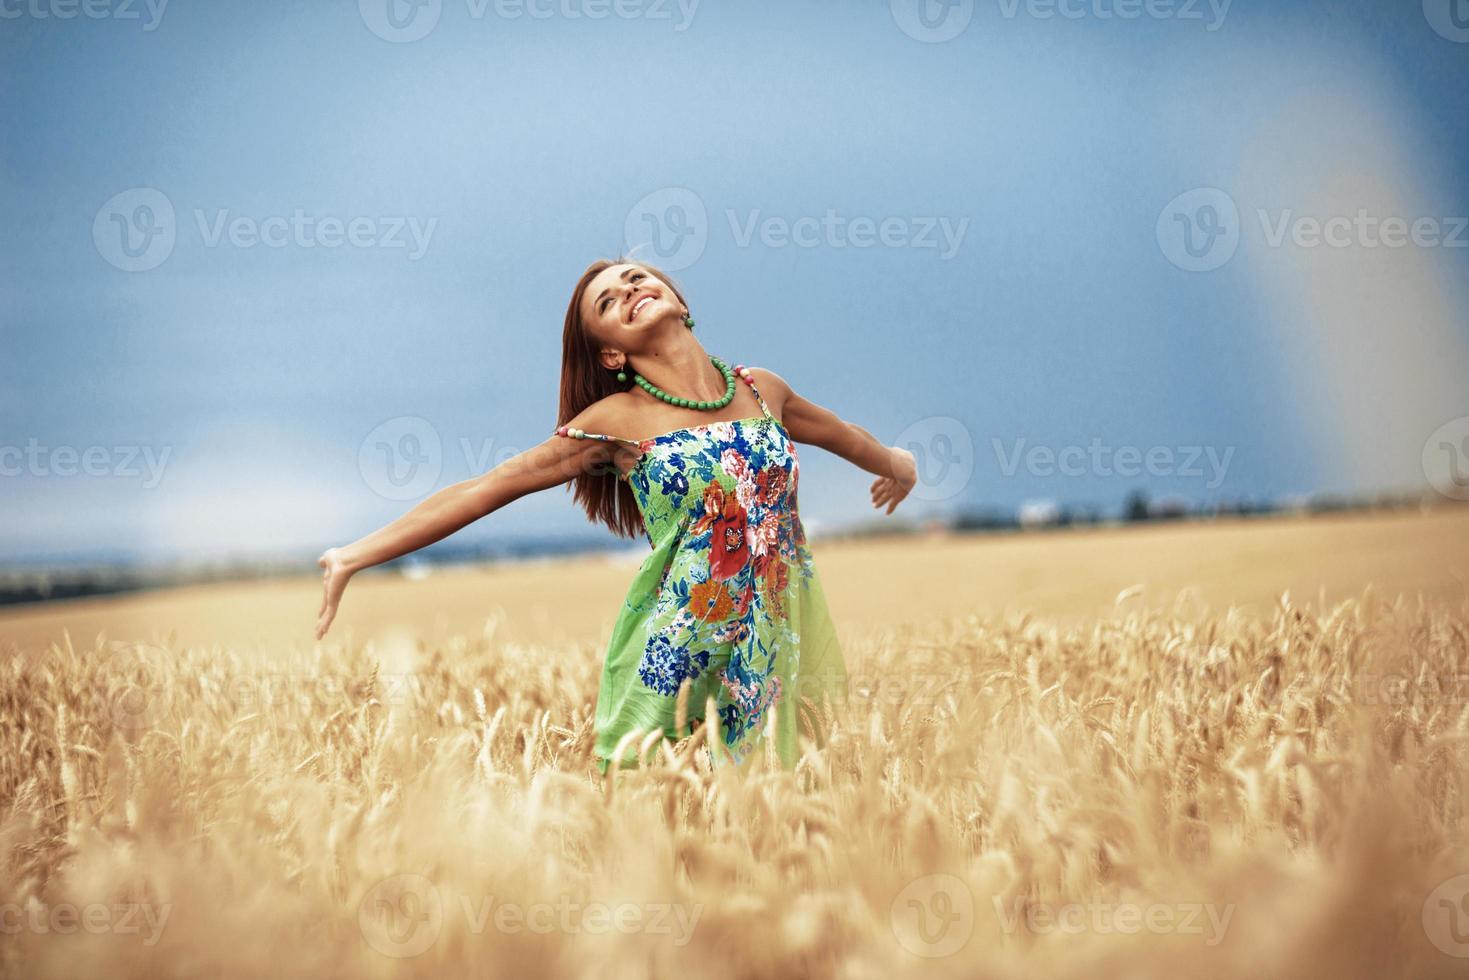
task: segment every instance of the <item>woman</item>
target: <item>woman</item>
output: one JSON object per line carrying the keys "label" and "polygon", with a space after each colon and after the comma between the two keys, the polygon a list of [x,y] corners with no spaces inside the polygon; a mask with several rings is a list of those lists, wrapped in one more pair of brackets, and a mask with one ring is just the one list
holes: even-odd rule
{"label": "woman", "polygon": [[351,575],[433,543],[525,495],[572,481],[577,503],[620,536],[646,535],[652,547],[629,590],[609,643],[596,710],[596,752],[600,768],[637,762],[636,743],[655,730],[675,739],[687,735],[685,719],[703,720],[713,706],[709,744],[737,763],[759,747],[768,729],[783,766],[795,765],[799,708],[844,692],[846,670],[797,511],[798,442],[820,446],[879,476],[871,485],[872,503],[890,514],[916,483],[915,457],[803,398],[770,370],[731,367],[706,351],[695,337],[688,304],[670,278],[646,263],[601,260],[588,267],[575,287],[565,316],[559,426],[548,439],[485,474],[437,492],[397,521],[347,546],[321,555],[324,587],[316,637],[325,636]]}

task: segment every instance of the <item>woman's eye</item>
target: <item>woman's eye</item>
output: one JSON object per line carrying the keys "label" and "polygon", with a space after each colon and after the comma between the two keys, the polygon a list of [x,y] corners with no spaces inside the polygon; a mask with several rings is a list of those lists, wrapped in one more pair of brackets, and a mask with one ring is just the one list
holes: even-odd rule
{"label": "woman's eye", "polygon": [[[648,277],[646,273],[636,272],[628,276],[629,282],[634,282],[640,279]],[[598,313],[605,313],[610,305],[611,299],[602,301],[598,308]]]}

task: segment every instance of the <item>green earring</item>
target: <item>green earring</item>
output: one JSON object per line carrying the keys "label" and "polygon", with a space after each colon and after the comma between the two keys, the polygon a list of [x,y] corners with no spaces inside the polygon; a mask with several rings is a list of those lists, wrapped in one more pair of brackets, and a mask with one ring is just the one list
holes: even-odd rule
{"label": "green earring", "polygon": [[685,324],[690,330],[694,329],[695,323],[694,318],[690,315],[686,315],[684,319]]}
{"label": "green earring", "polygon": [[626,382],[628,379],[627,375],[624,370],[619,370],[616,377],[619,382]]}

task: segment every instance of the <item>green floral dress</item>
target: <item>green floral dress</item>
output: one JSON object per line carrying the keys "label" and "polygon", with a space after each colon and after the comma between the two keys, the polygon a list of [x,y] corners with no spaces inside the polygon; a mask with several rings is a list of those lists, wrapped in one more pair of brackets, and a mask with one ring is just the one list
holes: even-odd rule
{"label": "green floral dress", "polygon": [[713,699],[722,749],[715,762],[742,762],[763,746],[772,723],[775,749],[782,766],[793,767],[799,755],[798,733],[820,736],[811,707],[845,692],[846,673],[842,654],[797,510],[798,457],[795,443],[760,395],[746,369],[736,374],[748,384],[760,405],[762,416],[687,427],[641,441],[559,428],[558,434],[626,443],[642,453],[626,475],[641,511],[652,550],[637,572],[611,634],[596,709],[596,754],[604,773],[622,745],[621,766],[637,765],[638,743],[654,729],[675,740],[689,733],[677,729],[678,693],[688,680],[687,722],[703,721],[709,699]]}

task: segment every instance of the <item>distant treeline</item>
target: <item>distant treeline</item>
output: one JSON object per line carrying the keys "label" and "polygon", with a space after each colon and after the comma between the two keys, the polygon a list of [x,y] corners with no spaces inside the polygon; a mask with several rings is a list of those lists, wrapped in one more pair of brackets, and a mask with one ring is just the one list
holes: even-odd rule
{"label": "distant treeline", "polygon": [[1129,495],[1120,510],[1111,511],[1095,506],[1066,504],[1054,501],[1031,501],[1013,510],[993,507],[960,508],[949,518],[918,523],[869,521],[832,535],[838,537],[859,537],[941,531],[966,532],[1008,532],[1098,526],[1116,527],[1168,521],[1203,520],[1398,510],[1418,510],[1457,503],[1430,492],[1415,491],[1356,496],[1328,494],[1279,500],[1243,498],[1196,504],[1174,497],[1151,499],[1139,490]]}
{"label": "distant treeline", "polygon": [[1415,492],[1353,496],[1323,495],[1285,501],[1243,498],[1196,504],[1177,498],[1151,499],[1141,491],[1130,494],[1120,511],[1109,513],[1098,507],[1074,506],[1049,502],[1034,502],[1011,512],[992,508],[963,510],[947,525],[955,530],[997,530],[1107,524],[1111,525],[1158,521],[1300,514],[1305,515],[1348,511],[1417,509],[1446,501],[1434,494]]}
{"label": "distant treeline", "polygon": [[[1164,521],[1225,519],[1294,514],[1305,515],[1358,511],[1419,509],[1452,503],[1436,495],[1413,492],[1365,496],[1323,495],[1279,501],[1246,498],[1196,505],[1177,498],[1151,499],[1140,491],[1128,496],[1120,511],[1109,513],[1098,507],[1034,500],[1012,511],[995,508],[960,508],[947,520],[869,522],[830,531],[822,537],[867,537],[948,531],[960,533],[995,533],[1095,526],[1122,526]],[[115,594],[175,586],[283,577],[315,571],[313,555],[206,562],[111,561],[58,567],[35,564],[0,571],[0,606]],[[499,539],[483,545],[443,542],[381,567],[406,574],[439,566],[533,557],[595,553],[628,546],[612,538],[578,537]]]}
{"label": "distant treeline", "polygon": [[[54,566],[37,563],[0,570],[0,606],[107,595],[178,586],[286,577],[317,572],[315,562],[319,549],[298,555],[216,561],[107,560],[93,563],[75,562]],[[607,547],[605,541],[584,537],[498,539],[485,545],[443,542],[380,567],[409,574],[416,568],[599,551]]]}

